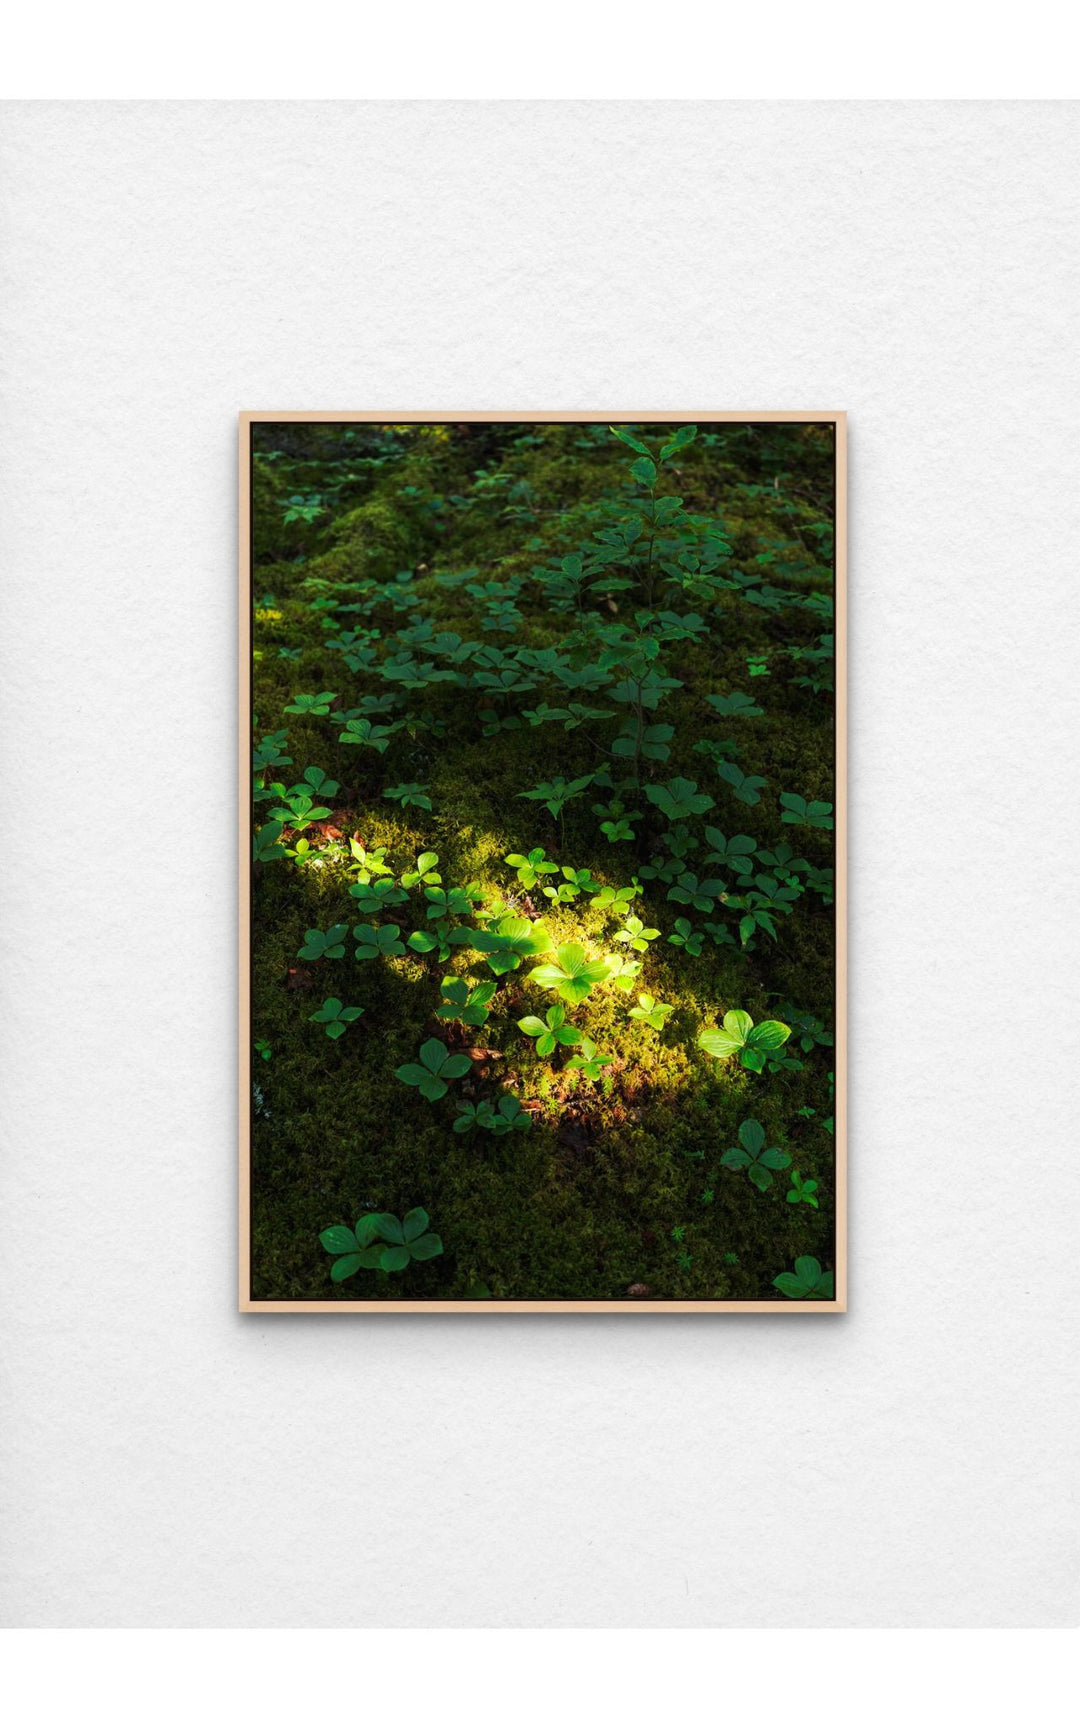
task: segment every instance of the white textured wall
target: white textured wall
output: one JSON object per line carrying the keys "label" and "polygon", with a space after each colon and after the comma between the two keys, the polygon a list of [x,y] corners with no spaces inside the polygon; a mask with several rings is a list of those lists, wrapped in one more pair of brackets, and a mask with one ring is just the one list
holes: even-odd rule
{"label": "white textured wall", "polygon": [[[0,118],[3,227],[0,551],[4,574],[3,1051],[4,1620],[17,1625],[1044,1625],[1077,1620],[1074,1444],[1077,1264],[1077,421],[1077,107],[1057,104],[111,105],[11,105]],[[852,463],[852,1308],[848,1317],[239,1318],[234,1312],[234,418],[239,408],[847,407]]]}

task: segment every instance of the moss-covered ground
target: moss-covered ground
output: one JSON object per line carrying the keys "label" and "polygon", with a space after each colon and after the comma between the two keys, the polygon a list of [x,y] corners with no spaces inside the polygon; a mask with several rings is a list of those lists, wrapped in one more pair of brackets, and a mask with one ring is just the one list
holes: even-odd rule
{"label": "moss-covered ground", "polygon": [[[834,755],[831,644],[833,452],[831,427],[704,425],[649,478],[636,453],[603,426],[565,425],[256,425],[253,470],[254,740],[277,734],[280,758],[256,773],[256,828],[312,766],[338,782],[325,818],[268,832],[270,856],[253,869],[252,1295],[258,1300],[494,1297],[500,1299],[786,1299],[772,1281],[802,1255],[833,1267],[832,1046],[834,967],[831,828],[782,821],[781,793],[832,804]],[[579,940],[591,956],[641,960],[630,990],[607,978],[566,1015],[610,1060],[593,1080],[569,1067],[573,1045],[542,1058],[516,1022],[551,1009],[558,997],[528,977],[536,958],[498,977],[489,1020],[480,1028],[434,1017],[444,974],[493,979],[484,955],[471,947],[359,961],[351,931],[359,923],[432,931],[423,883],[407,888],[408,901],[373,915],[356,909],[362,856],[382,847],[394,883],[428,851],[445,888],[477,885],[474,912],[449,924],[477,930],[507,911],[543,922],[553,946]],[[319,1233],[373,1211],[402,1215],[420,1206],[444,1252],[394,1273],[365,1267],[336,1284]],[[615,940],[624,921],[585,893],[558,905],[504,860],[536,849],[606,886],[641,885],[628,910],[660,934],[639,954]],[[706,1054],[697,1038],[734,1008],[791,1025],[792,1036],[762,1073]],[[707,861],[706,827],[755,840],[754,876],[799,892],[744,943],[739,897],[773,892]],[[471,1069],[434,1103],[394,1076],[433,1037],[470,1056]],[[721,1159],[749,1118],[791,1159],[764,1191]],[[452,1131],[462,1103],[516,1096],[532,1118],[529,1132]],[[673,823],[644,791],[681,776],[713,807]],[[572,688],[517,654],[553,646],[570,669],[600,665],[595,688]],[[661,759],[611,754],[621,727],[672,727]],[[385,752],[341,741],[345,714],[396,725]],[[708,911],[668,898],[684,870],[723,883]],[[343,958],[304,959],[305,932],[347,924]],[[524,790],[599,774],[555,816]],[[651,668],[677,681],[652,710],[637,707],[626,685]],[[337,1040],[309,1018],[330,997],[364,1011]],[[726,759],[766,782],[756,803],[742,802],[716,768]],[[524,715],[574,700],[603,717],[532,724]],[[642,991],[672,1008],[661,1031],[628,1017]],[[601,829],[614,799],[633,812],[632,837],[611,841]],[[706,698],[744,692],[762,714],[722,716]],[[789,1200],[792,1170],[816,1184],[817,1207]],[[289,712],[303,694],[334,693],[328,714]],[[698,955],[668,941],[681,917],[703,941]],[[431,808],[394,803],[386,788],[419,785]],[[499,694],[477,677],[486,669],[530,687]],[[674,428],[630,428],[657,455]],[[460,654],[431,627],[478,646]]]}

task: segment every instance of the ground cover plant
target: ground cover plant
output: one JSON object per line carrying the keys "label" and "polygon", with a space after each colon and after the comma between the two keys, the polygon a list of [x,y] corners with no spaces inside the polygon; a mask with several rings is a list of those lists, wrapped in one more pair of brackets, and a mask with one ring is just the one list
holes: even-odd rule
{"label": "ground cover plant", "polygon": [[813,424],[256,424],[252,427],[252,1044],[258,1067],[251,1111],[252,1295],[255,1300],[761,1300],[783,1306],[833,1297],[835,1208],[833,1127],[834,865],[833,427]]}

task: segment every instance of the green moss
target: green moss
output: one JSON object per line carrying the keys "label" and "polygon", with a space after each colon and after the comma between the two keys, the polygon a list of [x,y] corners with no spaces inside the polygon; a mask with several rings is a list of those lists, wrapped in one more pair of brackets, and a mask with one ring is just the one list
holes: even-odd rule
{"label": "green moss", "polygon": [[[257,1299],[457,1298],[479,1277],[498,1299],[613,1299],[642,1284],[657,1298],[775,1299],[772,1277],[807,1252],[832,1265],[833,1163],[827,1050],[814,1050],[800,1071],[757,1076],[704,1056],[696,1036],[734,1006],[766,1019],[786,1000],[832,1024],[834,934],[831,910],[812,892],[749,952],[710,944],[695,959],[665,941],[679,915],[704,922],[651,881],[632,909],[663,933],[645,955],[640,984],[676,1010],[661,1034],[627,1020],[635,995],[601,986],[571,1016],[613,1061],[595,1084],[567,1071],[564,1053],[542,1060],[514,1022],[554,1000],[526,980],[527,966],[501,980],[488,1025],[473,1032],[434,1019],[444,970],[487,976],[476,954],[366,962],[304,962],[296,957],[307,927],[358,921],[345,862],[320,860],[321,867],[275,863],[254,872],[253,1033],[271,1044],[272,1060],[257,1063],[253,1135],[253,1292]],[[589,538],[600,499],[628,496],[627,452],[600,428],[451,427],[443,437],[373,428],[347,442],[342,428],[262,428],[263,450],[279,454],[255,467],[255,595],[271,592],[282,618],[255,624],[257,732],[287,729],[293,766],[276,772],[288,783],[314,764],[341,781],[333,822],[388,852],[398,875],[422,849],[438,850],[444,883],[470,883],[543,917],[556,941],[575,939],[609,953],[613,926],[583,900],[552,910],[537,889],[526,895],[503,857],[535,846],[611,885],[627,884],[661,841],[666,821],[646,802],[633,844],[608,846],[586,796],[567,805],[561,823],[519,793],[545,779],[589,773],[616,726],[523,728],[483,738],[477,696],[436,685],[409,701],[446,729],[401,731],[385,757],[339,744],[335,722],[284,713],[296,691],[335,690],[344,706],[383,686],[329,649],[316,598],[331,591],[346,605],[403,570],[414,571],[415,612],[467,638],[538,647],[562,642],[570,623],[528,582],[516,600],[524,620],[514,637],[485,635],[483,606],[435,574],[475,566],[484,578],[522,576]],[[670,760],[653,777],[687,776],[716,799],[706,821],[772,845],[786,841],[819,868],[832,864],[832,834],[781,824],[778,793],[833,799],[832,703],[793,684],[786,649],[812,645],[830,625],[807,610],[768,611],[726,591],[710,607],[708,640],[666,649],[665,661],[684,682],[655,716],[675,728]],[[816,551],[831,498],[831,447],[818,428],[723,429],[682,455],[676,486],[688,508],[724,518],[739,571],[754,572],[763,549],[779,548],[785,571],[767,580],[803,592],[827,590],[830,572]],[[371,1270],[335,1287],[318,1232],[374,1208],[402,1214],[415,1204],[426,1207],[447,1251],[394,1279]],[[788,1204],[783,1173],[764,1196],[718,1161],[750,1114],[819,1187],[820,1210]],[[436,1105],[403,1088],[393,1074],[432,1035],[478,1052],[470,1074]],[[450,1132],[456,1099],[494,1097],[507,1087],[533,1112],[532,1132],[501,1137]],[[694,747],[702,736],[737,738],[740,766],[770,783],[759,806],[739,804]],[[767,711],[760,719],[719,722],[703,697],[729,688],[751,691]],[[307,1018],[328,994],[366,1009],[337,1043]],[[327,497],[326,514],[310,527],[283,527],[282,499],[298,489]],[[381,797],[385,786],[412,779],[429,786],[433,811],[400,810]],[[339,628],[375,623],[385,637],[410,621],[381,600],[372,615],[339,613]],[[747,654],[770,655],[770,677],[748,679]],[[508,715],[553,696],[540,692],[502,705]],[[629,619],[638,603],[618,596],[607,615]],[[300,660],[279,658],[279,647],[300,648]]]}

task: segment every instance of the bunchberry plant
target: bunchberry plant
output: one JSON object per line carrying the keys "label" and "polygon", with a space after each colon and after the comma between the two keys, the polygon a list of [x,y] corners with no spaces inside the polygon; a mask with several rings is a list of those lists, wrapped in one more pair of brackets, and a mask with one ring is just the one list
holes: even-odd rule
{"label": "bunchberry plant", "polygon": [[700,932],[694,931],[689,921],[683,917],[675,921],[674,931],[668,937],[668,944],[682,949],[693,958],[702,954],[703,938]]}
{"label": "bunchberry plant", "polygon": [[356,942],[355,957],[359,962],[384,957],[401,957],[407,952],[404,945],[400,940],[400,927],[393,923],[380,927],[362,923],[354,926],[352,934]]}
{"label": "bunchberry plant", "polygon": [[491,971],[498,976],[518,969],[524,959],[549,952],[553,944],[544,924],[507,913],[488,928],[454,933],[455,945],[469,946],[482,953]]}
{"label": "bunchberry plant", "polygon": [[641,919],[629,914],[626,918],[622,928],[615,933],[613,938],[615,942],[625,944],[635,952],[643,953],[647,951],[648,945],[661,934],[658,928],[645,925]]}
{"label": "bunchberry plant", "polygon": [[551,1055],[559,1045],[575,1045],[582,1040],[582,1032],[566,1022],[566,1009],[560,1004],[556,1004],[546,1012],[544,1019],[531,1015],[518,1020],[517,1025],[528,1036],[536,1040],[535,1049],[540,1057]]}
{"label": "bunchberry plant", "polygon": [[640,885],[636,880],[629,886],[623,887],[603,886],[590,902],[590,907],[597,910],[610,911],[614,916],[625,917],[630,905],[640,892]]}
{"label": "bunchberry plant", "polygon": [[499,1136],[514,1131],[524,1132],[532,1128],[532,1116],[521,1105],[518,1099],[508,1094],[502,1094],[496,1107],[486,1100],[476,1104],[467,1101],[459,1106],[459,1114],[451,1126],[456,1133],[466,1133],[476,1127]]}
{"label": "bunchberry plant", "polygon": [[446,1020],[456,1020],[473,1027],[483,1027],[489,1016],[491,1002],[498,988],[495,981],[485,981],[473,986],[465,979],[455,975],[443,977],[441,985],[441,1000],[435,1011],[438,1018]]}
{"label": "bunchberry plant", "polygon": [[432,811],[432,803],[427,794],[428,786],[415,782],[397,784],[384,789],[383,797],[388,800],[395,801],[403,808],[412,806],[429,811]]}
{"label": "bunchberry plant", "polygon": [[258,775],[272,767],[292,765],[292,758],[284,753],[288,738],[287,732],[282,729],[272,734],[265,735],[253,749],[253,771]]}
{"label": "bunchberry plant", "polygon": [[787,1043],[791,1029],[781,1021],[769,1020],[756,1024],[746,1010],[730,1010],[725,1014],[722,1029],[707,1029],[699,1035],[698,1044],[708,1054],[718,1059],[737,1056],[742,1067],[753,1072],[763,1072],[767,1058]]}
{"label": "bunchberry plant", "polygon": [[310,796],[302,794],[292,794],[287,796],[282,807],[271,810],[271,819],[288,826],[301,833],[314,822],[324,820],[332,814],[328,806],[315,804]]}
{"label": "bunchberry plant", "polygon": [[639,993],[638,998],[638,1006],[629,1010],[629,1018],[646,1024],[658,1031],[662,1031],[668,1018],[674,1011],[673,1005],[661,1002],[648,993]]}
{"label": "bunchberry plant", "polygon": [[816,1258],[806,1256],[795,1259],[794,1273],[784,1272],[773,1279],[773,1284],[782,1294],[791,1299],[834,1300],[834,1280],[832,1272],[824,1272]]}
{"label": "bunchberry plant", "polygon": [[520,797],[540,802],[549,810],[553,817],[559,818],[566,804],[581,795],[592,782],[595,776],[591,773],[570,782],[559,776],[548,782],[542,782],[536,787],[518,794]]}
{"label": "bunchberry plant", "polygon": [[364,716],[349,719],[339,737],[339,742],[343,744],[369,748],[380,754],[385,754],[393,736],[405,723],[400,721],[390,724],[379,724]]}
{"label": "bunchberry plant", "polygon": [[762,1193],[772,1186],[774,1172],[787,1168],[791,1162],[790,1155],[778,1148],[765,1146],[765,1131],[759,1122],[754,1119],[743,1120],[738,1131],[739,1146],[728,1148],[720,1161],[725,1168],[735,1171],[745,1170],[750,1180]]}
{"label": "bunchberry plant", "polygon": [[816,1180],[802,1178],[797,1170],[792,1170],[790,1178],[793,1187],[787,1192],[786,1199],[791,1204],[804,1203],[816,1210],[819,1204],[815,1196],[819,1185]]}
{"label": "bunchberry plant", "polygon": [[349,894],[357,901],[357,910],[369,914],[379,914],[387,909],[406,903],[408,896],[404,889],[395,884],[390,875],[377,877],[367,882],[356,882],[349,887]]}
{"label": "bunchberry plant", "polygon": [[724,695],[710,694],[705,699],[721,717],[758,718],[764,714],[764,709],[757,704],[753,698],[742,692],[735,691]]}
{"label": "bunchberry plant", "polygon": [[406,1063],[395,1070],[396,1077],[406,1085],[417,1088],[427,1100],[436,1101],[446,1094],[450,1082],[465,1075],[472,1065],[471,1058],[463,1053],[451,1054],[440,1040],[432,1038],[426,1041],[420,1048],[418,1062]]}
{"label": "bunchberry plant", "polygon": [[322,1025],[327,1037],[336,1040],[342,1037],[350,1024],[359,1018],[365,1010],[359,1006],[345,1007],[340,999],[332,997],[326,999],[321,1008],[308,1017],[311,1021]]}
{"label": "bunchberry plant", "polygon": [[832,830],[834,826],[831,803],[813,800],[809,801],[798,795],[783,792],[779,800],[781,807],[781,818],[783,822],[827,830]]}
{"label": "bunchberry plant", "polygon": [[527,855],[512,853],[505,856],[505,862],[514,868],[519,882],[527,891],[536,887],[543,877],[559,874],[559,866],[546,858],[545,848],[533,848]]}
{"label": "bunchberry plant", "polygon": [[611,970],[610,962],[603,959],[590,959],[584,945],[570,941],[557,949],[554,961],[541,964],[528,974],[529,979],[547,989],[554,990],[563,1000],[572,1005],[582,1002],[591,992],[594,986],[607,978]]}
{"label": "bunchberry plant", "polygon": [[694,815],[702,814],[713,807],[714,801],[710,795],[698,791],[696,782],[681,777],[677,777],[661,785],[646,785],[645,790],[646,797],[672,822],[682,821]]}
{"label": "bunchberry plant", "polygon": [[317,717],[329,715],[332,702],[336,700],[336,692],[321,692],[316,694],[299,694],[294,697],[292,703],[285,705],[283,712]]}
{"label": "bunchberry plant", "polygon": [[340,959],[345,955],[344,943],[348,933],[348,926],[343,923],[336,923],[324,932],[316,928],[307,930],[304,943],[298,951],[298,957],[310,961],[325,959]]}
{"label": "bunchberry plant", "polygon": [[594,1041],[585,1035],[581,1042],[580,1049],[571,1056],[566,1065],[568,1070],[576,1070],[586,1079],[594,1081],[601,1078],[604,1067],[611,1064],[613,1058],[600,1054]]}
{"label": "bunchberry plant", "polygon": [[423,1208],[414,1208],[401,1219],[390,1213],[368,1213],[359,1219],[354,1229],[343,1226],[333,1226],[321,1233],[319,1240],[324,1249],[335,1257],[330,1269],[331,1280],[339,1283],[364,1267],[389,1273],[404,1271],[411,1262],[431,1259],[443,1254],[443,1245],[439,1235],[428,1231],[429,1215]]}
{"label": "bunchberry plant", "polygon": [[726,783],[735,797],[746,805],[757,805],[761,799],[761,792],[767,783],[764,777],[745,774],[736,764],[729,762],[716,762],[714,766],[718,777]]}

